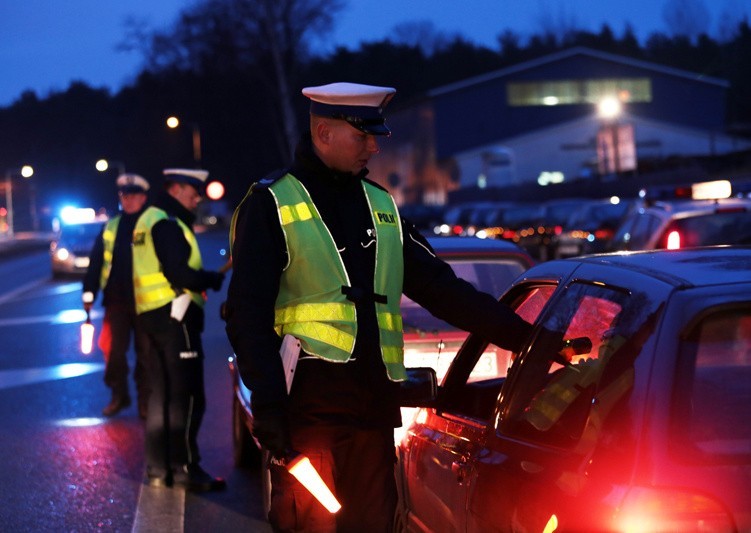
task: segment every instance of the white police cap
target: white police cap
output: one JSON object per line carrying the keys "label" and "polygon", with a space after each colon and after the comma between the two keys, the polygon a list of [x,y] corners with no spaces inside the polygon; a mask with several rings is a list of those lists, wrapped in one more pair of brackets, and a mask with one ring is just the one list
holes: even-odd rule
{"label": "white police cap", "polygon": [[210,173],[206,170],[194,169],[171,168],[162,170],[166,180],[181,183],[185,183],[193,186],[199,194],[203,194],[205,189],[206,181]]}
{"label": "white police cap", "polygon": [[393,97],[396,92],[395,88],[366,85],[346,82],[339,82],[321,86],[304,88],[301,93],[311,100],[310,114],[344,120],[357,129],[366,133],[376,135],[390,135],[390,130],[385,124],[383,109]]}
{"label": "white police cap", "polygon": [[150,187],[148,181],[138,174],[128,173],[119,175],[115,183],[119,192],[126,194],[133,193],[146,193]]}

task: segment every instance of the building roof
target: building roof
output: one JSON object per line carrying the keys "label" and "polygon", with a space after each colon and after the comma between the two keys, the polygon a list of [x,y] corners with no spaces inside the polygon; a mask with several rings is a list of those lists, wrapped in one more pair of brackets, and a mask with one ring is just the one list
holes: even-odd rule
{"label": "building roof", "polygon": [[584,47],[575,47],[558,52],[491,72],[432,89],[427,93],[430,98],[497,79],[572,57],[577,56],[588,56],[592,58],[608,61],[672,76],[681,77],[699,83],[704,83],[726,88],[730,88],[730,83],[726,80],[706,76],[696,73],[624,56],[599,51]]}

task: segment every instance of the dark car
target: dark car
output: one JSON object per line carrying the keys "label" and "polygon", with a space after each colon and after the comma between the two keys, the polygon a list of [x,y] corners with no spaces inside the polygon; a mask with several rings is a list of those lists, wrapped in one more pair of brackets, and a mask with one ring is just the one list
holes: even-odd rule
{"label": "dark car", "polygon": [[604,254],[540,263],[526,272],[502,298],[535,326],[535,334],[519,353],[507,353],[505,357],[514,361],[507,374],[501,364],[495,377],[476,373],[488,342],[471,335],[456,356],[439,389],[436,401],[424,403],[398,447],[399,510],[395,519],[395,531],[468,532],[507,531],[677,531],[751,532],[751,425],[749,421],[751,387],[751,247],[710,247],[687,250]]}
{"label": "dark car", "polygon": [[606,251],[617,230],[632,209],[636,209],[636,202],[632,200],[622,200],[618,198],[583,201],[564,223],[562,229],[553,241],[551,258],[563,258]]}
{"label": "dark car", "polygon": [[84,276],[87,270],[90,260],[90,254],[97,236],[100,234],[107,219],[98,218],[88,221],[62,224],[56,238],[51,242],[50,249],[51,270],[53,277],[58,278],[64,276]]}
{"label": "dark car", "polygon": [[535,222],[531,229],[527,230],[525,234],[519,236],[518,244],[528,251],[534,258],[540,261],[545,261],[553,258],[557,238],[572,215],[583,205],[587,204],[589,200],[573,198],[563,198],[561,199],[549,200],[541,204],[540,218]]}
{"label": "dark car", "polygon": [[[428,239],[436,254],[449,263],[457,274],[481,290],[497,296],[504,292],[517,277],[534,264],[532,258],[523,250],[513,243],[464,237],[436,237]],[[403,297],[401,304],[405,345],[405,366],[410,367],[429,367],[434,369],[439,376],[443,375],[468,334],[434,317],[410,299]],[[251,433],[252,425],[252,413],[250,407],[250,392],[240,378],[234,357],[230,357],[229,364],[233,386],[233,441],[234,461],[237,466],[258,468],[263,463],[261,450]],[[267,469],[263,468],[265,506],[267,506],[270,490]],[[490,346],[485,359],[494,364],[497,359],[494,346]]]}
{"label": "dark car", "polygon": [[609,244],[609,251],[624,250],[675,249],[696,246],[727,244],[751,244],[751,199],[741,199],[729,198],[714,200],[659,202],[639,209],[626,218]]}

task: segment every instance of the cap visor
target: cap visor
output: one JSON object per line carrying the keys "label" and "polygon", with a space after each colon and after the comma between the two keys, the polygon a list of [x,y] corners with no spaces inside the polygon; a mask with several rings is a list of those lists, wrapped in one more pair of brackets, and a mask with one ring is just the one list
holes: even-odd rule
{"label": "cap visor", "polygon": [[368,134],[375,135],[385,136],[389,136],[391,133],[390,129],[384,124],[354,124],[349,122],[352,126],[361,131]]}

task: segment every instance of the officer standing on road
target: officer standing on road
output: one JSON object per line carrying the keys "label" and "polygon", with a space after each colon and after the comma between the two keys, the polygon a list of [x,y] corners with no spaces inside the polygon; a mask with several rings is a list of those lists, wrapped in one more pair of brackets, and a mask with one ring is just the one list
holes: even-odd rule
{"label": "officer standing on road", "polygon": [[146,425],[146,449],[147,483],[152,486],[176,486],[199,492],[225,489],[224,479],[212,477],[201,468],[197,437],[206,405],[204,388],[203,351],[201,336],[204,326],[204,293],[207,289],[220,290],[224,277],[223,273],[204,270],[196,237],[192,229],[198,204],[204,191],[208,172],[203,170],[179,169],[165,169],[165,188],[152,207],[147,208],[137,221],[133,236],[134,281],[136,305],[139,324],[147,334],[151,343],[149,366],[152,390]]}
{"label": "officer standing on road", "polygon": [[106,361],[104,382],[112,391],[111,400],[101,413],[110,418],[131,405],[128,383],[129,371],[127,357],[132,331],[134,339],[136,357],[134,375],[137,392],[139,416],[146,418],[149,395],[149,379],[145,360],[148,347],[148,340],[144,333],[137,327],[133,286],[131,242],[133,229],[137,220],[145,208],[150,183],[138,174],[121,174],[116,181],[121,212],[109,220],[96,240],[90,256],[91,261],[83,282],[83,293],[82,297],[84,309],[89,313],[99,290],[102,290],[102,302],[105,312],[100,342]]}
{"label": "officer standing on road", "polygon": [[[280,465],[271,463],[272,491],[269,518],[275,531],[391,531],[397,495],[394,474],[393,428],[400,426],[399,382],[405,380],[400,302],[402,292],[448,323],[481,335],[504,348],[517,350],[531,333],[531,326],[492,296],[477,291],[469,283],[456,277],[450,266],[436,257],[425,239],[409,223],[401,219],[392,197],[380,186],[366,178],[368,159],[379,151],[377,137],[390,135],[381,112],[396,91],[391,88],[344,83],[302,89],[311,102],[310,132],[299,143],[292,166],[254,184],[236,212],[233,227],[233,271],[226,304],[227,334],[236,354],[242,379],[252,392],[255,437],[277,458],[292,450],[306,454],[343,505],[335,516],[306,494],[293,477]],[[289,395],[279,354],[282,336],[290,333],[301,341],[302,349]]]}

